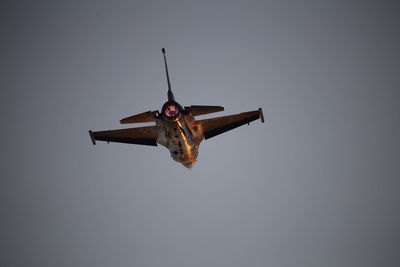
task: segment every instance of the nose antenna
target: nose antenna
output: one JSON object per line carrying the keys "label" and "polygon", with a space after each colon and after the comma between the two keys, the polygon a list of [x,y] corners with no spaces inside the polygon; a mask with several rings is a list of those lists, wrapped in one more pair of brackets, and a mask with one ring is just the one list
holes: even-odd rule
{"label": "nose antenna", "polygon": [[165,53],[165,48],[162,48],[163,58],[164,56],[164,61],[166,72],[168,87],[168,101],[174,101],[174,96],[171,90],[171,86],[169,76],[168,70],[166,57]]}

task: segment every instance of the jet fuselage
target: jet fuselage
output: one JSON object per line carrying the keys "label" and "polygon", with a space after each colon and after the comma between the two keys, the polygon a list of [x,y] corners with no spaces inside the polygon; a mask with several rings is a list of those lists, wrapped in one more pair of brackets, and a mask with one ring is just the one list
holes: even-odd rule
{"label": "jet fuselage", "polygon": [[176,161],[183,164],[185,167],[190,168],[195,164],[198,154],[198,145],[204,137],[200,133],[192,115],[184,114],[184,111],[178,103],[174,101],[167,101],[162,108],[162,113],[156,121],[157,131],[157,143],[167,148],[170,152],[172,158]]}

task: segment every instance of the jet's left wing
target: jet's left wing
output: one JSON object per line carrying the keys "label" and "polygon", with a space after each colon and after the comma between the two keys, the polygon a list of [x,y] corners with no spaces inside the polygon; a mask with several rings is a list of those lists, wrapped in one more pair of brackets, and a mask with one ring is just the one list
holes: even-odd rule
{"label": "jet's left wing", "polygon": [[248,123],[255,120],[260,119],[264,123],[264,119],[263,115],[261,108],[258,110],[232,115],[220,117],[208,119],[200,120],[202,126],[205,139],[209,139],[210,138],[228,131]]}
{"label": "jet's left wing", "polygon": [[157,133],[156,126],[149,126],[145,127],[141,127],[122,129],[115,130],[101,131],[94,132],[90,131],[89,132],[92,142],[95,146],[96,140],[110,142],[114,142],[134,144],[157,146],[156,137],[157,139]]}

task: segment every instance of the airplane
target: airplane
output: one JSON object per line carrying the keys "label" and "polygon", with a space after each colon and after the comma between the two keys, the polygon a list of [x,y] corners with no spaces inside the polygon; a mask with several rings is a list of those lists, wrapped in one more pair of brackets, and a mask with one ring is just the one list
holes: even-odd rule
{"label": "airplane", "polygon": [[243,125],[259,119],[264,123],[264,117],[261,109],[225,116],[199,120],[194,119],[196,116],[223,111],[225,109],[221,106],[212,106],[194,105],[182,107],[175,99],[172,91],[169,77],[166,57],[164,47],[162,50],[168,87],[167,96],[168,101],[163,104],[160,113],[158,110],[144,112],[139,114],[124,118],[119,123],[126,124],[155,122],[155,125],[142,127],[120,129],[104,131],[89,131],[89,135],[94,146],[96,144],[96,140],[101,141],[145,145],[154,146],[158,144],[165,147],[169,150],[171,156],[176,162],[180,163],[187,168],[191,169],[196,162],[198,154],[199,145],[203,141]]}

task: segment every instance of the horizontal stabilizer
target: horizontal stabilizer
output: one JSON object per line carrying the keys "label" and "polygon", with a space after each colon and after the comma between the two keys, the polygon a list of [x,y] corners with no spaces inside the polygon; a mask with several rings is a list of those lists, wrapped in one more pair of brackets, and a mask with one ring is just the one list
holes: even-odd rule
{"label": "horizontal stabilizer", "polygon": [[158,113],[157,111],[151,112],[152,111],[149,111],[142,113],[125,118],[121,120],[120,121],[121,124],[125,124],[140,123],[152,122],[155,121],[155,117],[159,114]]}
{"label": "horizontal stabilizer", "polygon": [[205,115],[206,114],[218,112],[224,111],[224,107],[220,106],[205,106],[197,105],[193,105],[189,107],[185,107],[185,109],[187,112],[191,112],[193,116]]}

